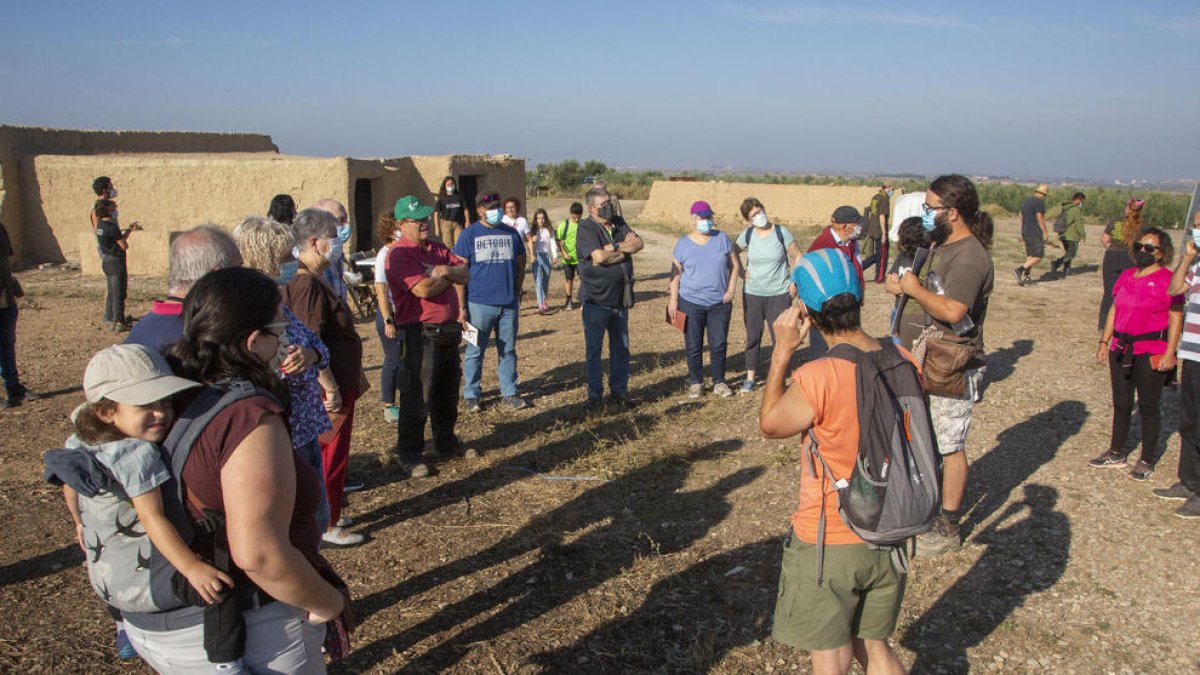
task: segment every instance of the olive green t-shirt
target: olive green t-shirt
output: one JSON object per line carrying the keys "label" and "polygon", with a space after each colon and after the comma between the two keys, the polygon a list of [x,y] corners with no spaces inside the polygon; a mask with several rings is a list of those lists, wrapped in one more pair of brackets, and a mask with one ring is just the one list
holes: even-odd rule
{"label": "olive green t-shirt", "polygon": [[[983,347],[983,327],[986,317],[988,302],[994,283],[994,265],[990,254],[975,236],[968,236],[958,241],[937,247],[927,268],[936,272],[943,279],[946,297],[965,304],[968,308],[968,315],[974,323],[974,328],[961,336],[982,353]],[[935,319],[926,313],[919,303],[909,298],[900,325],[900,337],[904,348],[911,350],[913,342],[926,326],[936,324],[949,334],[954,334],[949,324]]]}

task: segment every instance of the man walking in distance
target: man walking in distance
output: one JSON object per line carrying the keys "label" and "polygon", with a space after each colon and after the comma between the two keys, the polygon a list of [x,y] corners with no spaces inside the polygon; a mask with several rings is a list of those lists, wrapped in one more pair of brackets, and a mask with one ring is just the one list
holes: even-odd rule
{"label": "man walking in distance", "polygon": [[1014,270],[1018,284],[1022,286],[1031,282],[1030,273],[1031,269],[1039,263],[1044,256],[1044,250],[1049,238],[1044,216],[1045,210],[1045,200],[1048,193],[1048,186],[1040,183],[1035,189],[1033,195],[1025,199],[1021,207],[1021,235],[1024,242],[1026,257],[1025,262]]}
{"label": "man walking in distance", "polygon": [[430,239],[432,207],[421,204],[413,195],[397,200],[394,213],[401,236],[389,250],[385,269],[395,308],[394,319],[406,377],[399,383],[400,397],[397,452],[402,468],[413,477],[425,477],[430,472],[422,461],[425,421],[429,418],[435,451],[444,456],[459,452],[468,458],[477,456],[473,449],[463,450],[455,431],[461,372],[458,349],[462,338],[460,305],[456,288],[465,285],[469,278],[469,268],[443,244]]}
{"label": "man walking in distance", "polygon": [[628,313],[633,301],[633,271],[632,256],[642,250],[644,243],[640,236],[615,214],[610,195],[603,188],[591,188],[586,196],[589,217],[578,222],[576,249],[579,262],[581,312],[584,330],[588,387],[588,409],[593,412],[601,407],[603,391],[601,360],[604,336],[608,334],[610,371],[608,384],[611,402],[618,405],[628,405],[628,384],[630,363]]}
{"label": "man walking in distance", "polygon": [[1051,274],[1057,274],[1060,267],[1062,271],[1061,278],[1065,278],[1069,272],[1071,263],[1078,252],[1079,245],[1086,240],[1082,207],[1086,196],[1081,192],[1076,192],[1069,203],[1063,205],[1063,211],[1065,218],[1066,228],[1059,237],[1064,249],[1064,255],[1051,263]]}
{"label": "man walking in distance", "polygon": [[927,266],[941,278],[943,288],[940,292],[927,288],[915,274],[888,274],[887,290],[895,295],[905,294],[910,298],[900,322],[900,338],[905,349],[913,352],[914,344],[929,327],[941,331],[944,337],[974,352],[962,371],[966,390],[961,396],[929,394],[929,407],[938,447],[943,459],[942,512],[931,531],[918,537],[917,554],[935,555],[960,547],[959,524],[968,471],[965,442],[983,375],[983,328],[989,297],[994,285],[994,269],[990,252],[993,230],[992,217],[979,210],[978,194],[971,181],[960,175],[945,175],[933,180],[925,194],[925,218],[932,240],[937,246]]}
{"label": "man walking in distance", "polygon": [[498,356],[498,377],[503,402],[516,411],[528,407],[527,402],[517,394],[517,363],[516,342],[518,331],[519,302],[526,271],[525,240],[516,230],[502,222],[501,200],[497,193],[484,193],[476,198],[479,220],[468,226],[458,238],[453,253],[469,265],[471,282],[466,287],[455,285],[461,306],[467,307],[466,318],[478,331],[477,344],[467,344],[463,365],[464,375],[463,393],[464,407],[468,412],[480,412],[482,360],[494,329]]}
{"label": "man walking in distance", "polygon": [[862,262],[862,268],[864,272],[874,264],[875,268],[874,282],[882,283],[885,279],[888,263],[888,219],[890,212],[890,198],[892,187],[885,183],[872,198],[867,210],[867,228],[865,234],[869,243],[869,250]]}
{"label": "man walking in distance", "polygon": [[554,235],[562,257],[565,287],[566,301],[564,307],[569,310],[574,309],[573,297],[574,285],[578,263],[576,247],[578,228],[583,212],[583,205],[575,201],[570,207],[568,218],[558,225]]}

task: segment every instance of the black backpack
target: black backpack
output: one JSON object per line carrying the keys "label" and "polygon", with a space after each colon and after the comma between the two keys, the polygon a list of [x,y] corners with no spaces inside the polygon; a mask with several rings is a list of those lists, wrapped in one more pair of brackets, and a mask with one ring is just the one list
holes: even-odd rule
{"label": "black backpack", "polygon": [[[893,548],[899,568],[906,569],[900,549],[909,539],[931,529],[941,507],[940,480],[941,466],[927,401],[916,366],[902,355],[889,338],[882,338],[879,351],[865,352],[844,342],[829,350],[823,358],[837,358],[855,363],[859,430],[859,446],[854,468],[849,476],[835,476],[820,453],[820,437],[812,431],[813,444],[810,453],[810,475],[816,476],[812,456],[821,462],[826,480],[831,480],[838,491],[838,512],[849,528],[872,548]],[[822,573],[825,523],[823,515],[818,527],[818,585],[822,583]]]}
{"label": "black backpack", "polygon": [[1054,232],[1061,235],[1065,233],[1068,227],[1066,214],[1069,209],[1075,206],[1072,202],[1064,205],[1060,213],[1056,218],[1052,226]]}

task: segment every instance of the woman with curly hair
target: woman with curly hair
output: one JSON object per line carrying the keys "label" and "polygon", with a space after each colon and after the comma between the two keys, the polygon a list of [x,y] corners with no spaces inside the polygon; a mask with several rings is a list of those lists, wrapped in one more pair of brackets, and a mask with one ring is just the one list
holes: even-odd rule
{"label": "woman with curly hair", "polygon": [[395,397],[401,365],[400,343],[396,338],[396,328],[394,320],[394,304],[389,285],[386,268],[388,256],[392,246],[400,237],[399,229],[393,213],[385,211],[379,214],[376,234],[382,244],[375,258],[374,271],[374,288],[376,293],[378,308],[375,319],[376,326],[384,354],[384,360],[381,372],[381,400],[385,421],[391,424],[397,424],[399,419],[399,409],[395,401]]}
{"label": "woman with curly hair", "polygon": [[1145,200],[1135,197],[1128,199],[1122,219],[1113,219],[1106,227],[1101,237],[1101,242],[1105,252],[1102,265],[1102,273],[1104,289],[1099,310],[1098,328],[1102,330],[1112,304],[1114,284],[1125,271],[1133,267],[1133,257],[1132,246],[1142,226],[1141,214],[1145,204]]}

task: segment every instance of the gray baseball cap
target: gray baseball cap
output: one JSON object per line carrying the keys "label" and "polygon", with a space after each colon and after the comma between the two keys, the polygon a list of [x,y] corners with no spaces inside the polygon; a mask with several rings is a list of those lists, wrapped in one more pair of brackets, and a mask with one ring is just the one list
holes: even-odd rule
{"label": "gray baseball cap", "polygon": [[129,405],[147,405],[166,398],[185,390],[201,386],[198,382],[175,376],[161,354],[142,345],[132,344],[117,344],[100,351],[91,359],[84,374],[83,387],[88,402],[95,403],[105,399]]}

